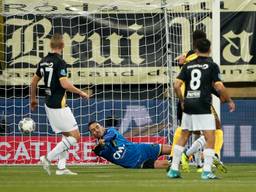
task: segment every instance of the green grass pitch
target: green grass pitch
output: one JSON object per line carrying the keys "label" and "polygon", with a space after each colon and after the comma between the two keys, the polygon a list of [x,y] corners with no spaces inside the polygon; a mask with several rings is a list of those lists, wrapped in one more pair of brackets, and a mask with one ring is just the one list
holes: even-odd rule
{"label": "green grass pitch", "polygon": [[[167,179],[165,170],[143,169],[126,169],[111,165],[105,166],[88,166],[84,165],[80,166],[72,166],[70,169],[79,173],[77,176],[55,176],[57,175],[47,176],[40,166],[0,166],[0,191],[3,192],[78,192],[148,192],[230,192],[256,192],[256,164],[228,164],[228,174],[217,174],[222,179],[210,181],[202,181],[193,168],[191,173],[182,173],[182,179]],[[55,167],[52,167],[52,173],[53,172]]]}

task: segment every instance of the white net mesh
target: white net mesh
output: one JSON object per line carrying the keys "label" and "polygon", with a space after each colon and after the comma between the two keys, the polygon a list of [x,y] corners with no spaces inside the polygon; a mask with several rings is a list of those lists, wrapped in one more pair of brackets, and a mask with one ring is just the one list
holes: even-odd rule
{"label": "white net mesh", "polygon": [[[79,126],[82,137],[78,146],[71,150],[69,162],[74,163],[103,162],[92,154],[91,149],[94,141],[90,136],[87,126],[88,122],[96,120],[108,127],[113,125],[125,136],[135,142],[147,142],[166,143],[176,125],[176,103],[171,86],[172,80],[177,69],[177,57],[191,48],[191,35],[194,29],[203,29],[211,40],[211,1],[196,1],[192,4],[174,1],[134,2],[119,1],[118,3],[98,1],[94,4],[89,4],[78,1],[71,1],[78,6],[66,6],[60,2],[64,9],[56,9],[57,5],[51,5],[39,2],[35,4],[28,4],[26,8],[12,9],[2,14],[1,31],[1,54],[2,58],[0,79],[1,87],[0,107],[2,132],[0,138],[0,164],[6,164],[16,163],[29,164],[37,163],[40,156],[47,153],[62,137],[53,133],[46,117],[44,109],[44,96],[40,87],[38,91],[40,103],[36,111],[31,113],[29,107],[29,84],[40,59],[50,51],[49,40],[52,34],[58,32],[64,35],[65,47],[63,51],[63,58],[69,65],[69,76],[72,82],[78,87],[87,91],[92,97],[88,100],[84,100],[73,94],[68,94],[68,104],[73,111]],[[21,118],[31,116],[37,124],[37,128],[31,135],[25,136],[18,131],[18,124]],[[25,13],[21,9],[33,10]]]}

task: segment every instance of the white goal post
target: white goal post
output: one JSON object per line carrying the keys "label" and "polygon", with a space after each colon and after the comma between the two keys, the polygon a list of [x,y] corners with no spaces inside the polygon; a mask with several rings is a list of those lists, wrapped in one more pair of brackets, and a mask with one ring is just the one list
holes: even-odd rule
{"label": "white goal post", "polygon": [[[114,126],[126,137],[135,142],[160,143],[171,143],[173,131],[177,127],[176,106],[177,101],[172,88],[172,83],[178,72],[177,59],[179,55],[188,51],[192,48],[192,32],[196,29],[200,29],[206,32],[209,39],[213,41],[214,50],[219,51],[218,45],[215,41],[218,31],[213,25],[214,17],[219,20],[217,13],[219,0],[209,0],[180,1],[172,0],[144,0],[140,1],[132,0],[107,1],[99,0],[95,1],[65,0],[57,3],[40,1],[32,3],[24,0],[17,4],[13,1],[3,1],[0,22],[0,58],[1,62],[0,77],[0,164],[36,164],[40,156],[47,153],[62,137],[52,132],[43,107],[44,97],[41,84],[38,90],[40,103],[35,113],[29,110],[29,85],[31,78],[35,72],[37,63],[50,51],[49,42],[51,35],[57,32],[63,34],[65,43],[63,58],[69,65],[68,70],[69,77],[75,85],[91,94],[90,100],[83,100],[76,95],[68,94],[68,104],[73,111],[79,126],[82,136],[78,145],[71,149],[68,162],[73,164],[92,163],[105,163],[105,161],[95,156],[91,150],[96,141],[91,137],[87,127],[88,121],[97,120],[105,126]],[[31,135],[23,135],[18,129],[18,122],[25,117],[32,117],[38,127]],[[212,38],[213,33],[216,37]]]}

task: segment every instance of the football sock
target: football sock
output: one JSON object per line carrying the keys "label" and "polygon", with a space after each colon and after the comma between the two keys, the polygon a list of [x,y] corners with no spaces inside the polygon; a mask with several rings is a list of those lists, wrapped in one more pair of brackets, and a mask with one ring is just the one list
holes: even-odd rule
{"label": "football sock", "polygon": [[66,167],[66,161],[68,157],[68,152],[66,151],[64,151],[60,153],[59,156],[58,164],[57,165],[58,169],[65,169]]}
{"label": "football sock", "polygon": [[217,129],[215,132],[215,144],[214,149],[216,154],[220,157],[220,152],[222,148],[223,144],[223,131],[221,129]]}
{"label": "football sock", "polygon": [[186,151],[186,156],[188,157],[192,155],[200,150],[202,150],[206,142],[204,136],[200,136],[196,141],[194,141],[190,148]]}
{"label": "football sock", "polygon": [[65,151],[68,151],[72,145],[73,147],[77,142],[77,141],[74,137],[70,136],[68,137],[63,137],[61,142],[58,143],[47,155],[47,159],[50,161],[54,160],[59,154]]}
{"label": "football sock", "polygon": [[172,162],[171,169],[176,170],[176,171],[179,170],[179,166],[181,158],[181,156],[184,150],[184,147],[177,145],[174,146],[173,154],[173,158]]}
{"label": "football sock", "polygon": [[182,129],[181,127],[178,127],[175,131],[173,138],[173,141],[171,151],[170,156],[173,157],[174,151],[174,147],[178,141],[181,135]]}
{"label": "football sock", "polygon": [[203,153],[204,155],[204,160],[203,171],[206,172],[211,172],[211,168],[213,161],[214,153],[215,153],[213,149],[209,148],[205,149]]}

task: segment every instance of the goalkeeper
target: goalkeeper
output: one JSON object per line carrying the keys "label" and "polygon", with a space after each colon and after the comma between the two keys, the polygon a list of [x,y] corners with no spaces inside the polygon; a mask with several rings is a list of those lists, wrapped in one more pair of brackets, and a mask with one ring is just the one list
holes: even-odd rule
{"label": "goalkeeper", "polygon": [[106,159],[107,160],[117,165],[119,165],[125,168],[166,168],[170,165],[167,160],[157,160],[159,156],[164,155],[169,155],[171,150],[171,145],[151,144],[136,144],[129,141],[122,136],[116,129],[112,127],[107,129],[99,124],[97,121],[93,121],[88,124],[88,127],[93,137],[98,138],[98,144],[93,150],[95,154]]}
{"label": "goalkeeper", "polygon": [[[221,128],[221,124],[218,116],[213,106],[212,104],[211,108],[213,116],[214,114],[216,126],[215,137],[215,144],[214,148],[215,152],[215,156],[213,164],[222,172],[227,172],[227,170],[223,163],[219,160],[220,156],[220,152],[222,148],[223,144],[223,132]],[[197,58],[198,57],[195,52],[196,46],[196,41],[200,39],[205,39],[207,34],[200,30],[195,30],[193,33],[193,49],[191,50],[186,54],[179,57],[179,66],[181,67],[185,64]],[[197,151],[198,151],[201,146],[205,144],[203,136],[202,138],[201,136],[195,143],[192,147],[192,148],[188,150],[188,154],[187,155],[183,154],[182,159],[182,169],[187,172],[189,171],[188,160],[188,156],[192,155]],[[181,127],[178,127],[175,131],[172,146],[176,144],[180,136],[182,131]],[[182,116],[182,112],[180,103],[178,103],[177,110],[177,118],[179,122],[181,122]],[[220,96],[212,86],[212,94],[216,95],[218,97]],[[182,86],[183,94],[185,93],[185,88],[186,87]],[[172,157],[173,155],[173,147],[172,148],[170,156]],[[199,135],[201,133],[194,133]],[[198,164],[198,168],[200,168],[199,166]]]}

